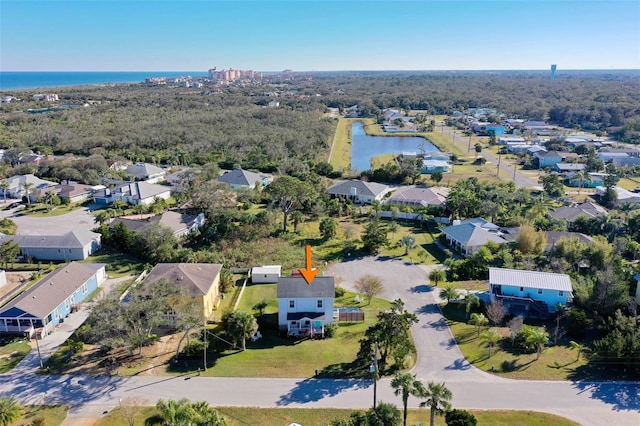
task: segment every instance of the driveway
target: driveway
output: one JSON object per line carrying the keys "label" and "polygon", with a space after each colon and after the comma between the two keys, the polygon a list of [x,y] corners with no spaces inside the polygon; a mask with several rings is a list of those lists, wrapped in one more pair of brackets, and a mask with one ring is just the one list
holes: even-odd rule
{"label": "driveway", "polygon": [[97,226],[91,213],[88,207],[83,207],[64,215],[45,217],[37,217],[20,214],[20,209],[0,210],[0,218],[8,218],[14,221],[18,225],[17,234],[22,235],[62,235],[76,229],[82,229],[91,230]]}
{"label": "driveway", "polygon": [[384,288],[381,297],[389,300],[402,299],[407,310],[416,314],[419,322],[411,327],[418,355],[418,359],[413,371],[421,380],[470,381],[488,383],[500,383],[507,380],[484,372],[470,365],[462,355],[436,302],[436,290],[429,285],[428,272],[439,265],[421,267],[401,260],[381,257],[365,257],[335,264],[329,267],[325,274],[340,277],[345,281],[341,285],[350,290],[354,290],[355,281],[367,273],[381,278]]}

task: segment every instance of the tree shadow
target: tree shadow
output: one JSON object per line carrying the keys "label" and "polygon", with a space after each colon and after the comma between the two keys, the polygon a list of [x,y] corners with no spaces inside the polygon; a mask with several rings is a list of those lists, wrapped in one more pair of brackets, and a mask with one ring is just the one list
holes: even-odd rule
{"label": "tree shadow", "polygon": [[367,388],[373,385],[372,380],[362,379],[304,379],[296,383],[294,387],[288,394],[282,395],[276,403],[277,406],[285,406],[302,403],[318,401],[324,398],[334,396],[349,391]]}
{"label": "tree shadow", "polygon": [[446,370],[450,370],[461,371],[470,369],[472,366],[472,364],[468,362],[465,358],[458,358],[451,364],[445,367]]}
{"label": "tree shadow", "polygon": [[412,293],[428,293],[433,291],[433,287],[429,285],[425,284],[411,287],[409,290]]}
{"label": "tree shadow", "polygon": [[590,392],[590,398],[599,400],[611,406],[614,411],[640,411],[640,394],[637,382],[590,382],[580,381],[573,383],[573,387],[580,391],[579,393]]}

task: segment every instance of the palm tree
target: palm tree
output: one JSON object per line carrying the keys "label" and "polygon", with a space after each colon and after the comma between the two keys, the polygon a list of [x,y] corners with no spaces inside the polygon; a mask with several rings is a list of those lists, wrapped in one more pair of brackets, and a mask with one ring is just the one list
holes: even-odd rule
{"label": "palm tree", "polygon": [[5,397],[0,397],[0,426],[7,426],[13,423],[18,421],[24,414],[24,409],[18,402],[14,397]]}
{"label": "palm tree", "polygon": [[473,313],[472,315],[471,313],[471,318],[469,321],[470,324],[476,325],[477,329],[477,334],[479,338],[480,336],[480,332],[482,327],[486,326],[489,322],[488,318],[483,314],[481,313]]}
{"label": "palm tree", "polygon": [[446,271],[442,269],[434,269],[429,273],[428,277],[431,283],[432,283],[437,287],[440,283],[445,281],[446,279]]}
{"label": "palm tree", "polygon": [[501,336],[495,328],[489,328],[481,333],[479,337],[483,341],[487,343],[489,350],[489,359],[493,355],[491,350],[495,344],[501,340]]}
{"label": "palm tree", "polygon": [[236,340],[241,342],[242,351],[246,350],[246,339],[254,335],[258,329],[258,325],[254,316],[247,312],[235,311],[229,318],[227,324],[227,329]]}
{"label": "palm tree", "polygon": [[457,290],[453,285],[454,284],[449,284],[440,290],[439,297],[447,300],[448,305],[451,299],[455,299],[457,298],[459,294]]}
{"label": "palm tree", "polygon": [[183,398],[178,401],[172,400],[165,401],[161,399],[157,402],[156,407],[160,412],[160,414],[166,424],[173,426],[191,426],[197,415],[190,402],[187,398]]}
{"label": "palm tree", "polygon": [[26,197],[28,205],[30,205],[30,197],[29,197],[31,190],[34,186],[34,184],[32,183],[26,182],[22,184]]}
{"label": "palm tree", "polygon": [[407,235],[401,239],[401,243],[405,248],[405,256],[409,255],[409,250],[415,248],[415,239],[413,236]]}
{"label": "palm tree", "polygon": [[6,192],[10,185],[8,181],[4,180],[1,182],[0,183],[0,187],[3,191],[3,198],[5,202],[6,200]]}
{"label": "palm tree", "polygon": [[577,357],[576,362],[580,360],[581,352],[585,349],[585,345],[580,344],[574,341],[570,341],[571,349],[576,349],[577,351]]}
{"label": "palm tree", "polygon": [[536,360],[538,360],[541,354],[542,350],[544,346],[549,340],[549,335],[544,329],[540,328],[532,328],[531,333],[527,336],[526,343],[532,345],[536,348]]}
{"label": "palm tree", "polygon": [[450,390],[445,387],[445,382],[441,383],[429,382],[427,387],[424,392],[420,397],[427,399],[420,403],[420,407],[428,406],[430,409],[430,426],[435,426],[435,416],[443,414],[451,409],[450,401],[452,398],[452,394]]}
{"label": "palm tree", "polygon": [[480,300],[478,296],[477,296],[473,293],[468,293],[465,297],[464,301],[465,303],[466,317],[468,320],[470,313],[470,311],[475,307],[479,307],[480,305]]}
{"label": "palm tree", "polygon": [[394,388],[394,393],[396,396],[401,395],[403,404],[403,425],[406,426],[407,422],[407,416],[408,412],[407,408],[408,402],[408,397],[411,395],[416,396],[420,396],[426,391],[421,381],[417,380],[415,374],[397,372],[391,382],[391,386]]}

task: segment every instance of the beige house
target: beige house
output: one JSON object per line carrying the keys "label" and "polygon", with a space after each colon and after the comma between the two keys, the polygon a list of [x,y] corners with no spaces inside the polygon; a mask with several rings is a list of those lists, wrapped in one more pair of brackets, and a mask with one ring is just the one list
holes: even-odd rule
{"label": "beige house", "polygon": [[202,303],[204,318],[212,318],[215,310],[219,302],[219,296],[220,274],[222,268],[222,264],[194,263],[158,263],[150,272],[143,282],[150,283],[165,280],[173,284],[184,288],[188,294]]}

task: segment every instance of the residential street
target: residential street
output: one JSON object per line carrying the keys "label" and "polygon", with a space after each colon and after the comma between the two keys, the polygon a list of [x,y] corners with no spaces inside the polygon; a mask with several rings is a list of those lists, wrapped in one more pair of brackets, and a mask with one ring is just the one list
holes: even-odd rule
{"label": "residential street", "polygon": [[[423,381],[433,380],[444,381],[453,394],[453,405],[458,408],[497,409],[523,409],[549,412],[570,418],[584,425],[640,425],[640,385],[636,383],[590,383],[523,381],[503,379],[478,370],[464,361],[435,303],[435,296],[428,283],[426,267],[412,265],[399,260],[384,258],[365,258],[350,260],[331,266],[325,274],[343,277],[345,288],[351,287],[356,279],[366,272],[378,276],[384,281],[386,299],[402,298],[407,308],[416,313],[420,321],[413,330],[420,357],[413,371]],[[374,400],[372,380],[360,380],[213,378],[199,377],[195,374],[170,377],[137,376],[132,378],[102,377],[52,376],[29,374],[33,367],[33,361],[3,376],[0,385],[0,394],[14,395],[25,403],[64,403],[72,406],[66,424],[82,424],[84,419],[97,418],[118,405],[120,400],[132,396],[144,397],[150,405],[161,399],[186,397],[193,400],[204,400],[215,406],[303,407],[369,408]],[[378,400],[401,405],[400,397],[394,396],[389,378],[378,381]],[[409,406],[417,408],[419,401],[410,397]]]}
{"label": "residential street", "polygon": [[23,208],[22,206],[17,209],[5,210],[0,210],[0,218],[8,218],[14,221],[18,227],[17,234],[22,235],[61,235],[77,229],[84,229],[89,230],[93,229],[97,226],[94,220],[94,216],[90,212],[87,207],[82,207],[64,215],[45,217],[38,217],[23,215],[18,210]]}
{"label": "residential street", "polygon": [[[515,175],[515,183],[517,188],[523,187],[528,188],[542,188],[540,183],[529,178],[519,171],[516,170]],[[455,134],[455,138],[453,131],[448,127],[444,127],[442,132],[450,137],[458,147],[465,150],[469,150],[469,142],[465,137],[457,132]],[[503,177],[500,178],[504,180],[513,180],[514,166],[510,163],[506,161],[500,161],[500,168],[511,177],[507,179]],[[499,161],[495,156],[483,150],[479,155],[487,160],[487,163],[492,164],[496,169]],[[471,145],[471,152],[475,154],[475,150],[474,145]]]}

